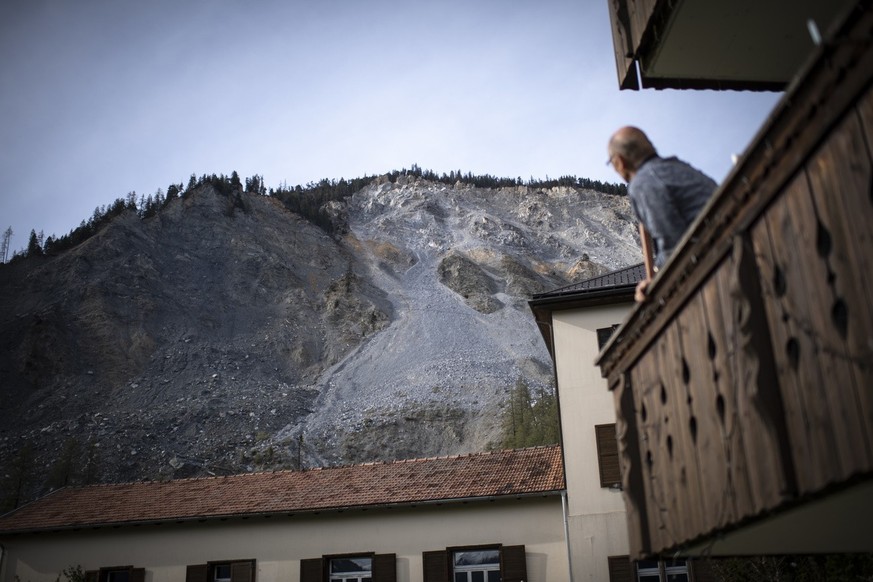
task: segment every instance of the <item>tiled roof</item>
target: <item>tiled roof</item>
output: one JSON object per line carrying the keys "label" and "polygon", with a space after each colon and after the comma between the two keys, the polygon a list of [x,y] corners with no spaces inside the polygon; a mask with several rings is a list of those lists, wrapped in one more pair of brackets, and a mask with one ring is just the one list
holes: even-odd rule
{"label": "tiled roof", "polygon": [[630,288],[635,287],[637,283],[645,278],[645,265],[641,263],[629,267],[611,272],[534,296],[534,299],[557,297],[570,294],[597,291],[603,291],[611,289]]}
{"label": "tiled roof", "polygon": [[0,534],[144,523],[168,522],[215,518],[283,514],[411,504],[449,500],[554,493],[564,488],[564,476],[559,445],[487,453],[306,470],[254,473],[222,477],[195,478],[161,482],[142,482],[61,489],[0,518]]}

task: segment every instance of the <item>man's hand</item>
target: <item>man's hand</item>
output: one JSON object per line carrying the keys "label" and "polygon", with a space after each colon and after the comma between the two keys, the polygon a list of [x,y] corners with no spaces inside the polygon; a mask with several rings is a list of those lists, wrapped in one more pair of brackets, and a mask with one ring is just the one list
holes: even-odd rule
{"label": "man's hand", "polygon": [[634,298],[636,302],[640,303],[646,300],[647,296],[646,292],[648,287],[651,282],[651,278],[645,278],[638,283],[635,290],[635,294]]}

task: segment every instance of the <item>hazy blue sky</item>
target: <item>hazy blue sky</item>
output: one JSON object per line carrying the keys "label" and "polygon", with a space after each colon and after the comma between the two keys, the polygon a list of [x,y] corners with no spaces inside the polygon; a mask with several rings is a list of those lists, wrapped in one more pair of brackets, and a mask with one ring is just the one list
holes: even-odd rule
{"label": "hazy blue sky", "polygon": [[0,5],[0,229],[13,226],[13,249],[25,247],[30,229],[63,236],[95,210],[132,191],[145,195],[203,173],[263,175],[268,187],[377,174],[417,164],[440,173],[455,170],[506,177],[543,178],[570,174],[600,180],[620,180],[606,165],[605,140],[619,125],[636,124],[647,131],[662,154],[677,154],[722,181],[731,167],[730,154],[741,153],[780,96],[772,93],[662,91],[620,92],[617,87],[606,0],[147,0],[4,0]]}

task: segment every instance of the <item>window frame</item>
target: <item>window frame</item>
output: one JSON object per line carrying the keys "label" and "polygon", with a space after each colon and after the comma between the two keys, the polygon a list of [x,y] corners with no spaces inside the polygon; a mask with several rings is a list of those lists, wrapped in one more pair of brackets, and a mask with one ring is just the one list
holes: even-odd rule
{"label": "window frame", "polygon": [[[255,559],[234,559],[230,560],[214,560],[204,563],[189,565],[186,568],[185,582],[216,582],[215,571],[217,567],[226,565],[230,567],[230,577],[229,582],[256,582],[257,571]],[[229,581],[225,578],[217,579],[222,582]]]}
{"label": "window frame", "polygon": [[453,561],[455,551],[499,550],[499,573],[501,582],[524,582],[527,578],[526,546],[522,545],[507,545],[499,544],[470,545],[449,547],[440,550],[422,552],[423,582],[454,582],[454,566]]}
{"label": "window frame", "polygon": [[[684,574],[688,582],[695,582],[695,569],[702,566],[701,579],[707,579],[705,563],[690,559],[670,560],[647,560],[656,563],[656,567],[646,568],[644,572],[640,572],[639,561],[631,560],[628,555],[608,556],[609,582],[640,582],[640,575],[652,576],[657,574],[659,582],[666,582],[670,574]],[[682,566],[667,566],[667,563],[683,562]]]}
{"label": "window frame", "polygon": [[[467,574],[465,582],[472,582],[472,574],[476,572],[482,572],[486,581],[489,577],[488,572],[498,572],[502,581],[502,563],[500,547],[482,547],[472,548],[467,547],[459,549],[455,548],[448,552],[451,569],[450,574],[452,582],[457,582],[457,574],[463,573]],[[496,555],[496,561],[485,564],[474,564],[458,566],[456,563],[458,553],[472,553],[476,552],[494,552]]]}
{"label": "window frame", "polygon": [[371,568],[370,577],[373,582],[397,582],[397,566],[396,553],[387,553],[381,554],[372,551],[322,555],[316,558],[305,558],[300,560],[300,582],[330,582],[330,561],[334,559],[367,557],[371,559]]}
{"label": "window frame", "polygon": [[[373,565],[375,552],[368,552],[366,553],[359,553],[324,556],[324,564],[325,574],[327,582],[341,582],[347,580],[354,580],[354,582],[362,582],[363,576],[359,575],[366,572],[369,575],[365,577],[372,581],[373,575]],[[367,559],[371,562],[369,571],[360,571],[352,573],[348,575],[339,575],[335,577],[331,571],[331,567],[334,560],[342,560],[345,559]]]}
{"label": "window frame", "polygon": [[606,327],[596,329],[596,333],[598,346],[598,351],[602,351],[607,342],[610,340],[615,330],[619,328],[621,324],[613,324]]}
{"label": "window frame", "polygon": [[117,572],[127,572],[127,582],[144,582],[145,572],[145,568],[137,568],[131,565],[102,567],[97,570],[85,571],[85,582],[108,582],[111,574]]}

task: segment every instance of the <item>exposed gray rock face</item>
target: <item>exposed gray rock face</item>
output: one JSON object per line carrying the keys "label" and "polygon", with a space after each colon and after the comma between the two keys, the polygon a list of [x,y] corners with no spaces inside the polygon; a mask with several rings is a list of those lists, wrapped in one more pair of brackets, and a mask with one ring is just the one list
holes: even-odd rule
{"label": "exposed gray rock face", "polygon": [[[500,408],[518,377],[533,387],[552,387],[551,363],[527,306],[530,295],[640,260],[627,199],[568,187],[542,190],[519,187],[491,190],[401,178],[394,183],[381,179],[325,211],[346,227],[336,240],[267,197],[240,192],[227,197],[207,186],[171,203],[155,217],[143,220],[132,214],[117,218],[93,238],[59,256],[0,266],[0,458],[15,459],[27,442],[35,447],[33,466],[42,476],[59,463],[65,443],[78,442],[81,466],[89,456],[100,480],[177,477],[269,467],[295,467],[480,451],[499,440]],[[31,479],[31,494],[43,485]]]}

